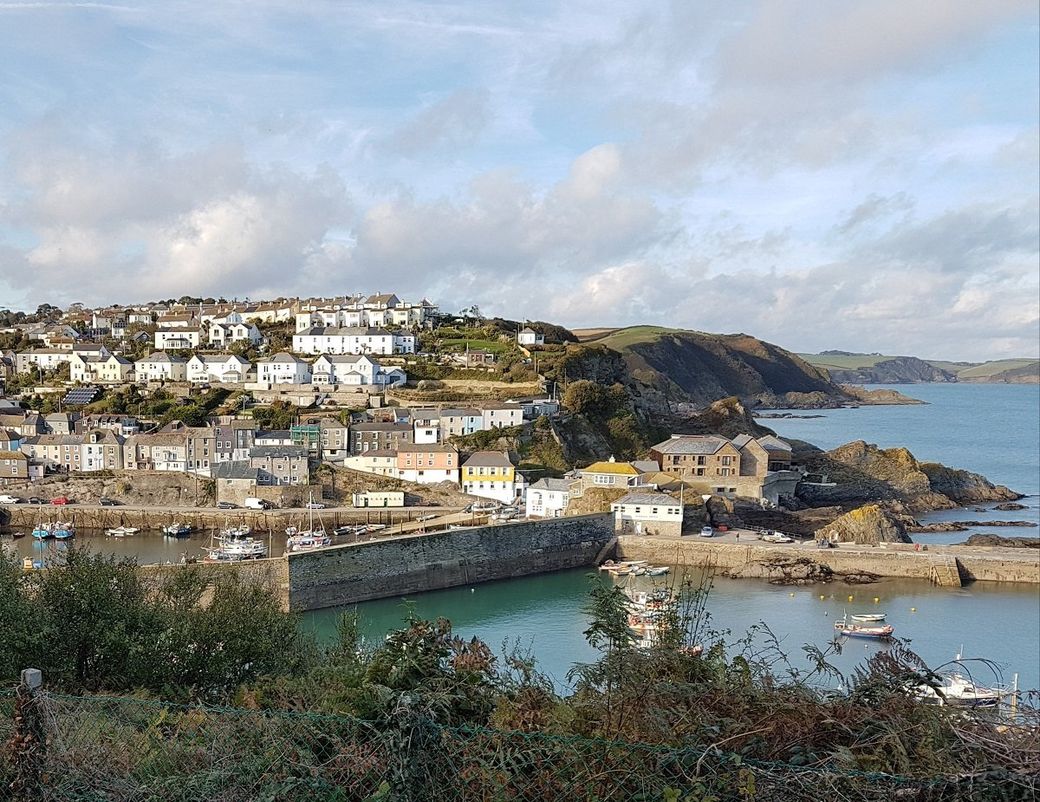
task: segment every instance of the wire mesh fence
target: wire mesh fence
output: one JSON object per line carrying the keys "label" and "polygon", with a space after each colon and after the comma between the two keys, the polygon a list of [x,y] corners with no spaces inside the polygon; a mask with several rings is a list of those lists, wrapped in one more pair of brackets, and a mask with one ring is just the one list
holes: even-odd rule
{"label": "wire mesh fence", "polygon": [[120,802],[209,800],[215,802],[302,800],[385,802],[538,802],[725,802],[729,800],[905,800],[912,802],[953,799],[1035,799],[1038,778],[1021,775],[918,779],[865,772],[819,769],[743,760],[705,745],[675,747],[498,730],[484,727],[446,727],[410,714],[379,724],[346,716],[185,706],[143,699],[100,696],[78,696],[0,691],[0,800]]}

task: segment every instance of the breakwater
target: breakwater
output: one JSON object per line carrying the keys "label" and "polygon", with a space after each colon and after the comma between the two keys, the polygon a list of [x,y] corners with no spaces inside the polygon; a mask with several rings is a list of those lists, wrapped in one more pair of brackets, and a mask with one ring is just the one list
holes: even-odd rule
{"label": "breakwater", "polygon": [[612,514],[607,513],[548,520],[467,528],[432,534],[405,536],[328,548],[317,551],[291,554],[287,557],[288,608],[295,611],[313,610],[371,600],[583,566],[593,565],[614,537]]}
{"label": "breakwater", "polygon": [[618,538],[617,556],[627,560],[644,560],[676,566],[711,567],[732,577],[778,579],[814,574],[813,565],[833,574],[851,576],[869,574],[885,577],[925,579],[944,586],[959,587],[966,581],[995,581],[1040,584],[1040,553],[1034,549],[1014,549],[990,547],[933,546],[920,550],[909,544],[889,544],[884,548],[843,544],[839,548],[819,549],[793,545],[777,546],[755,543],[728,543],[647,536],[623,536]]}

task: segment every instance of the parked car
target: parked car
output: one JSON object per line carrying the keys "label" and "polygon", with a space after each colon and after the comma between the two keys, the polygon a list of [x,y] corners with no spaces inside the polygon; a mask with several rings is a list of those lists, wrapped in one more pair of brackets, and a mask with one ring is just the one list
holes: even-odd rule
{"label": "parked car", "polygon": [[218,509],[236,509],[239,507],[235,504],[230,502],[225,501],[221,501],[216,504]]}
{"label": "parked car", "polygon": [[63,506],[73,503],[72,500],[65,496],[60,496],[51,499],[50,502],[52,505]]}
{"label": "parked car", "polygon": [[17,504],[22,502],[22,499],[8,494],[0,495],[0,504]]}
{"label": "parked car", "polygon": [[99,500],[99,504],[102,506],[117,506],[122,503],[118,501],[107,497],[101,497]]}
{"label": "parked car", "polygon": [[310,509],[325,509],[326,505],[322,502],[310,501],[305,506],[305,508]]}
{"label": "parked car", "polygon": [[28,499],[28,503],[33,504],[45,504],[46,500],[40,497],[33,496]]}
{"label": "parked car", "polygon": [[713,527],[709,526],[703,526],[700,532],[700,536],[703,537],[710,538],[714,536],[714,531]]}

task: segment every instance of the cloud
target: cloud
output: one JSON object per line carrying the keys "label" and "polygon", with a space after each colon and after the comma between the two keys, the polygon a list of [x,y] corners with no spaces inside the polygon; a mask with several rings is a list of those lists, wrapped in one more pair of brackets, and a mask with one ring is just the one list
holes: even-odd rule
{"label": "cloud", "polygon": [[349,221],[350,207],[340,180],[326,171],[304,176],[286,169],[260,170],[248,164],[240,150],[228,146],[171,157],[151,149],[121,154],[106,151],[76,152],[60,149],[16,149],[11,160],[21,199],[6,206],[10,221],[31,235],[33,242],[21,252],[31,269],[21,273],[19,262],[6,262],[3,279],[36,297],[102,303],[118,295],[141,299],[187,294],[247,294],[307,291],[301,265],[325,250],[330,229]]}
{"label": "cloud", "polygon": [[471,144],[477,140],[490,119],[491,114],[489,93],[484,89],[460,90],[429,105],[389,136],[385,145],[392,151],[409,157],[428,150],[456,149]]}

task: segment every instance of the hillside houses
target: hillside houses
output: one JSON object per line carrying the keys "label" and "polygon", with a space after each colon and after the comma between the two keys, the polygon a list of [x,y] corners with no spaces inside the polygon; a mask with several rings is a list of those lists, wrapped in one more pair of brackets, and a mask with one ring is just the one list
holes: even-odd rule
{"label": "hillside houses", "polygon": [[414,335],[394,332],[381,328],[371,327],[330,327],[318,326],[296,332],[292,339],[294,352],[313,355],[328,354],[362,354],[385,355],[416,353],[416,339]]}

